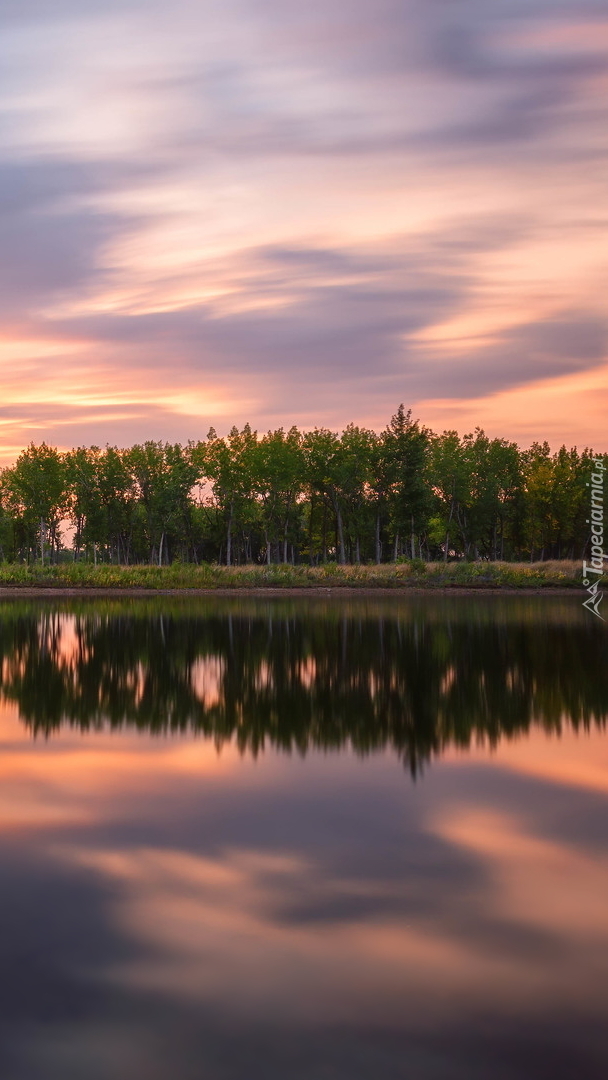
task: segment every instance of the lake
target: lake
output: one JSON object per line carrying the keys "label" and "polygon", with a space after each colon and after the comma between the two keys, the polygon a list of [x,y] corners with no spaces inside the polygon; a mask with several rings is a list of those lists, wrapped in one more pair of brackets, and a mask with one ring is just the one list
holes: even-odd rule
{"label": "lake", "polygon": [[12,600],[0,602],[0,823],[0,1078],[7,1080],[513,1080],[605,1078],[608,1074],[608,639],[606,625],[582,609],[580,596],[480,596],[122,599]]}

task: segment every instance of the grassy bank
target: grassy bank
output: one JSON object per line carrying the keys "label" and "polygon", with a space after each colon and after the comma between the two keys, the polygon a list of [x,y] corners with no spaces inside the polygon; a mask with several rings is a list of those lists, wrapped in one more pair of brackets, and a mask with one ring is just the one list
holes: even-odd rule
{"label": "grassy bank", "polygon": [[0,587],[38,587],[86,589],[108,588],[182,590],[194,589],[337,588],[448,588],[452,587],[504,589],[574,587],[581,585],[581,567],[575,562],[501,563],[415,563],[356,566],[339,566],[331,563],[321,567],[279,565],[230,567],[206,564],[200,566],[181,564],[160,567],[146,565],[128,566],[66,564],[55,566],[0,564]]}

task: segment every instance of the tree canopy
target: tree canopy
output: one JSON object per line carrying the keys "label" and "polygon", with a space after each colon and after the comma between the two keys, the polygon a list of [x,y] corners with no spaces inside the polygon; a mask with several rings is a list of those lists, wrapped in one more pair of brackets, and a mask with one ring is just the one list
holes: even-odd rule
{"label": "tree canopy", "polygon": [[595,455],[592,450],[562,447],[553,454],[546,442],[523,449],[513,442],[487,436],[480,428],[461,437],[456,431],[431,432],[401,405],[381,433],[350,423],[341,433],[318,427],[303,433],[295,427],[258,433],[247,424],[223,437],[211,428],[206,438],[183,445],[151,441],[125,448],[90,446],[62,452],[43,443],[25,448],[13,466],[0,473],[0,558],[11,561],[77,559],[118,563],[219,562],[231,565],[246,563],[360,563],[407,559],[528,560],[582,557],[589,543],[588,482]]}

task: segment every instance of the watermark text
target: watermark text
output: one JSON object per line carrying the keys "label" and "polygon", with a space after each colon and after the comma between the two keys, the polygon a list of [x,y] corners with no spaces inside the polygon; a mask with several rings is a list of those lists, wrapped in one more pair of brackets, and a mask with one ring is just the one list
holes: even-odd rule
{"label": "watermark text", "polygon": [[604,619],[599,610],[603,595],[601,585],[604,572],[604,561],[608,556],[604,552],[604,478],[605,466],[602,458],[593,459],[594,470],[591,475],[591,480],[587,485],[590,489],[590,518],[586,521],[590,525],[591,539],[591,555],[589,564],[583,559],[583,583],[589,596],[583,601],[583,606],[600,618]]}

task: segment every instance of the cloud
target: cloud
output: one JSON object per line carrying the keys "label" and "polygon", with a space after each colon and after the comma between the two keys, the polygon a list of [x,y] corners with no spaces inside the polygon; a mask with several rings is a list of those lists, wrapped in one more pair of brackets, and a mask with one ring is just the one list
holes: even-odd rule
{"label": "cloud", "polygon": [[559,311],[546,319],[518,325],[505,331],[497,341],[473,346],[469,354],[452,357],[431,357],[427,351],[424,361],[415,363],[404,383],[416,399],[431,397],[474,399],[517,386],[523,387],[527,384],[600,367],[605,361],[608,349],[608,321],[592,313]]}
{"label": "cloud", "polygon": [[90,288],[107,288],[112,271],[103,265],[103,248],[114,238],[135,225],[135,216],[92,209],[87,200],[105,184],[105,190],[125,185],[127,170],[93,170],[85,162],[24,162],[0,163],[0,246],[3,254],[0,263],[0,315],[5,325],[26,318],[34,325],[43,311],[67,293],[71,295],[85,293]]}
{"label": "cloud", "polygon": [[[608,22],[600,4],[528,1],[337,0],[335,4],[266,0],[144,2],[5,3],[0,8],[6,29],[0,48],[2,89],[0,173],[0,367],[11,440],[53,431],[80,438],[86,415],[96,443],[124,423],[123,444],[148,421],[150,436],[172,437],[225,408],[227,426],[246,408],[255,424],[271,417],[340,423],[391,411],[400,399],[470,401],[533,382],[593,371],[605,357],[604,301],[599,288],[605,260],[597,240],[602,215],[603,97],[606,87]],[[21,407],[12,373],[27,352],[30,377]],[[105,390],[104,404],[84,402],[80,380]],[[52,398],[32,400],[31,381],[49,387]]]}
{"label": "cloud", "polygon": [[473,225],[464,236],[423,237],[410,252],[371,246],[364,250],[270,246],[238,255],[239,266],[250,268],[240,285],[237,279],[227,298],[160,312],[106,314],[64,321],[56,329],[61,337],[74,336],[106,344],[134,368],[144,367],[156,379],[166,364],[169,350],[174,379],[249,376],[288,387],[303,380],[338,388],[355,379],[371,385],[383,377],[393,381],[394,391],[425,399],[440,383],[443,396],[480,396],[497,389],[598,366],[606,356],[608,321],[593,311],[556,308],[543,318],[518,320],[495,335],[486,335],[452,356],[444,343],[423,341],[423,332],[451,319],[467,303],[473,303],[482,284],[475,275],[475,257],[481,252],[500,250],[517,239],[517,230],[500,224],[494,237],[484,221],[476,244]]}

